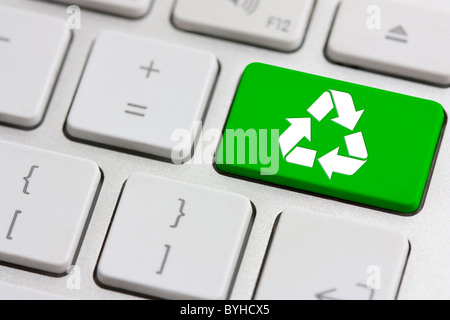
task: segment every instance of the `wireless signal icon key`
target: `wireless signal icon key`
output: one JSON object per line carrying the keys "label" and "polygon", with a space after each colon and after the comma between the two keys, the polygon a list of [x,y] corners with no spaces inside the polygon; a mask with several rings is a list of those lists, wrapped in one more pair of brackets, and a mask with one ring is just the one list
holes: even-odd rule
{"label": "wireless signal icon key", "polygon": [[249,15],[253,14],[258,8],[259,6],[260,0],[229,0],[234,3],[236,7],[240,7],[241,8]]}

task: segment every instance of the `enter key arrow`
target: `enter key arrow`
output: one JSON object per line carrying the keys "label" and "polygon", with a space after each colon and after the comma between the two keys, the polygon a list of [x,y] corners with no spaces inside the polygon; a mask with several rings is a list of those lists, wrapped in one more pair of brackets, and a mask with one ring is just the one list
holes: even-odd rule
{"label": "enter key arrow", "polygon": [[337,148],[319,159],[318,161],[322,166],[331,181],[333,173],[338,173],[351,176],[355,174],[367,161],[358,160],[338,155],[340,148]]}
{"label": "enter key arrow", "polygon": [[[319,293],[315,295],[318,300],[323,300],[321,301],[330,300],[340,301],[345,300],[349,300],[349,297],[348,297],[344,299],[343,297],[338,297],[338,294],[336,294],[340,291],[336,288],[329,290]],[[364,293],[364,296],[362,290],[355,292],[353,294],[357,293],[357,296],[352,298],[351,300],[366,300],[370,301],[374,300],[375,294],[375,289],[370,288],[365,284],[361,284],[360,283],[356,284],[357,289],[358,288],[362,288],[367,290],[369,294],[366,298]]]}
{"label": "enter key arrow", "polygon": [[339,117],[331,120],[347,128],[352,131],[354,130],[361,117],[365,110],[356,111],[353,100],[352,96],[348,93],[330,90],[338,113]]}

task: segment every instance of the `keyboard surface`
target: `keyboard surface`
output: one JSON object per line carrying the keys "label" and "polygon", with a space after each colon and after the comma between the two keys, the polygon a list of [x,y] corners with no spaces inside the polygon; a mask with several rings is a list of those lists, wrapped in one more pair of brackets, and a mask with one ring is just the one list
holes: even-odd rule
{"label": "keyboard surface", "polygon": [[[448,71],[437,68],[436,74],[423,76],[423,68],[411,71],[409,62],[413,57],[402,57],[404,50],[391,51],[392,61],[405,64],[400,69],[391,68],[386,72],[386,56],[382,57],[380,64],[367,65],[367,60],[358,58],[358,69],[335,63],[330,60],[346,60],[353,51],[346,47],[347,51],[327,57],[325,49],[340,0],[317,0],[307,27],[301,22],[298,30],[305,31],[304,42],[299,50],[289,53],[295,43],[277,50],[263,48],[277,46],[272,38],[263,46],[256,30],[251,37],[254,45],[242,43],[243,39],[221,30],[220,38],[200,33],[208,33],[202,28],[188,32],[175,26],[173,15],[175,1],[154,0],[148,13],[141,19],[131,19],[81,8],[81,29],[73,31],[72,38],[53,91],[42,123],[33,130],[24,130],[4,125],[0,126],[0,139],[25,146],[29,146],[95,162],[102,171],[103,179],[100,192],[74,267],[65,277],[56,278],[0,264],[0,288],[11,288],[16,297],[22,290],[27,298],[29,292],[71,299],[131,299],[137,296],[106,289],[93,279],[124,182],[131,176],[140,173],[235,194],[249,199],[255,207],[255,218],[230,295],[231,299],[253,299],[278,214],[292,207],[364,225],[371,230],[386,229],[408,238],[411,248],[398,295],[398,299],[450,299],[450,254],[447,244],[450,240],[450,218],[448,212],[450,205],[450,144],[444,135],[423,209],[415,216],[405,217],[317,196],[220,175],[213,166],[212,157],[203,158],[198,145],[195,155],[201,155],[190,163],[177,165],[158,159],[77,141],[64,131],[66,122],[91,52],[92,46],[104,31],[108,31],[185,47],[213,54],[221,65],[203,124],[203,131],[223,131],[244,69],[251,63],[258,62],[438,102],[447,111],[450,104],[449,89],[445,88]],[[71,14],[66,5],[57,2],[34,0],[0,0],[0,5],[67,21]],[[137,118],[146,110],[130,96],[133,92],[127,89],[125,81],[124,91],[115,90],[110,93],[125,101],[121,114]],[[440,11],[439,17],[450,16],[450,6],[447,0],[396,0],[404,6],[427,5],[429,10]],[[16,208],[10,212],[5,226],[1,226],[12,240],[17,236],[25,215]],[[166,72],[159,62],[150,60],[137,62],[137,69],[144,79],[148,71],[151,79]],[[165,262],[169,263],[175,247],[169,242],[158,246],[156,271],[163,271]],[[403,30],[396,28],[396,21],[386,36],[398,40],[389,40],[403,45],[405,41],[415,41],[414,30]],[[331,283],[312,293],[333,298],[339,291],[333,289],[337,284]],[[450,46],[447,40],[440,37],[442,30],[429,29],[429,35],[448,51]],[[236,9],[256,19],[259,11],[249,6]],[[404,267],[405,246],[403,241],[397,257]],[[121,288],[127,291],[146,292],[135,284]],[[9,44],[10,38],[0,33],[0,46]],[[136,1],[140,9],[146,8],[148,1]],[[173,207],[177,210],[182,202],[177,196]],[[20,122],[15,124],[32,127],[35,122]],[[196,18],[191,16],[188,25],[198,25]],[[31,170],[29,166],[20,177],[21,182]],[[234,251],[229,254],[238,260],[239,252]],[[182,225],[188,217],[188,213],[178,221]],[[407,10],[414,15],[421,15],[419,10]],[[173,96],[180,89],[174,83]],[[210,78],[203,86],[212,86]],[[390,290],[389,296],[395,296],[395,289]],[[133,14],[138,15],[143,11],[135,9]],[[126,228],[135,228],[130,221]],[[146,289],[154,284],[144,283]],[[344,30],[350,26],[339,25]],[[40,37],[47,39],[44,31]]]}

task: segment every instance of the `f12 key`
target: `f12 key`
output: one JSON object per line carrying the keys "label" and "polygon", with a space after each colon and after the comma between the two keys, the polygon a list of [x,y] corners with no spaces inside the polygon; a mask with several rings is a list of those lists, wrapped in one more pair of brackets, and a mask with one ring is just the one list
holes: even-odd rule
{"label": "f12 key", "polygon": [[302,44],[314,8],[314,0],[282,0],[278,1],[266,0],[244,0],[222,1],[200,0],[178,0],[174,10],[173,19],[175,25],[181,29],[260,46],[282,51],[293,51],[298,49]]}

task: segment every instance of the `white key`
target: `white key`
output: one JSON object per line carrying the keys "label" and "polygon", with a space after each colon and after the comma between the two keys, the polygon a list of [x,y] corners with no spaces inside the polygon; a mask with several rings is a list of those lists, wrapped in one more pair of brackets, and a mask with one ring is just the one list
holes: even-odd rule
{"label": "white key", "polygon": [[31,289],[26,288],[15,285],[0,282],[0,301],[31,300],[31,301],[58,300],[68,300],[63,297],[51,294],[37,290]]}
{"label": "white key", "polygon": [[[92,53],[68,118],[66,129],[72,137],[149,154],[173,160],[173,154],[178,156],[182,153],[185,159],[189,158],[194,141],[198,135],[194,136],[196,124],[202,120],[218,71],[218,63],[216,57],[209,53],[142,38],[110,32],[105,32],[99,36]],[[187,137],[180,139],[176,132],[187,133]]]}
{"label": "white key", "polygon": [[226,299],[229,295],[253,219],[252,205],[248,199],[241,196],[192,185],[139,174],[129,177],[122,195],[98,265],[97,277],[100,282],[107,286],[137,293],[167,299]]}
{"label": "white key", "polygon": [[272,239],[261,274],[255,295],[255,299],[268,300],[298,300],[385,300],[396,299],[408,256],[410,247],[407,239],[399,233],[377,227],[365,225],[313,212],[309,212],[296,208],[290,208],[282,213],[276,225]]}
{"label": "white key", "polygon": [[0,141],[0,192],[2,196],[0,214],[0,261],[56,275],[65,274],[73,262],[99,186],[101,174],[97,165],[93,162],[10,143]]}
{"label": "white key", "polygon": [[130,18],[138,18],[142,17],[147,14],[150,9],[153,0],[49,0],[51,1],[63,3],[70,5],[77,5],[86,8],[101,11],[118,15]]}
{"label": "white key", "polygon": [[293,51],[299,49],[304,39],[307,27],[311,17],[314,5],[314,0],[280,0],[276,1],[270,0],[178,0],[173,15],[173,20],[176,26],[182,29],[251,44],[270,48],[282,51]]}
{"label": "white key", "polygon": [[425,1],[421,7],[404,2],[403,4],[394,1],[376,0],[344,0],[339,9],[326,50],[328,58],[335,62],[370,70],[429,83],[441,86],[450,86],[450,44],[446,40],[450,32],[450,13],[428,9]]}
{"label": "white key", "polygon": [[0,122],[29,129],[37,126],[42,120],[51,94],[71,38],[71,32],[66,28],[65,21],[32,13],[4,7],[0,7]]}

